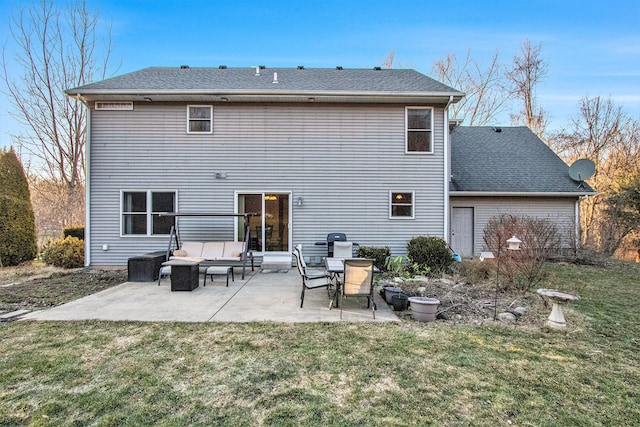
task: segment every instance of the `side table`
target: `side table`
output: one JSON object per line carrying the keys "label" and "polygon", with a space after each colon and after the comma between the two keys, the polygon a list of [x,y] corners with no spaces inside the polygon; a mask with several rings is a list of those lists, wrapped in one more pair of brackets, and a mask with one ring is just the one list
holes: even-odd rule
{"label": "side table", "polygon": [[171,266],[171,291],[191,291],[199,286],[199,262],[173,260],[163,263],[162,266]]}

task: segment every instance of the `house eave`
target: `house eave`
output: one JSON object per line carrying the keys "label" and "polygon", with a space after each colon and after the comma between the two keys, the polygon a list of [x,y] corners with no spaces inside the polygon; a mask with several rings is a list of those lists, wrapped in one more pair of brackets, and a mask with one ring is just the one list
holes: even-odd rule
{"label": "house eave", "polygon": [[453,197],[574,197],[574,198],[586,196],[593,196],[597,194],[596,192],[519,192],[498,192],[476,191],[450,191],[450,196]]}
{"label": "house eave", "polygon": [[176,91],[172,90],[115,90],[97,89],[81,91],[72,89],[66,91],[67,96],[80,97],[87,102],[98,101],[123,101],[146,102],[150,100],[154,102],[273,102],[300,103],[392,103],[415,104],[447,104],[452,96],[455,103],[463,97],[462,93],[453,94],[449,92],[373,92],[317,91],[256,91],[234,90],[225,91],[189,90]]}

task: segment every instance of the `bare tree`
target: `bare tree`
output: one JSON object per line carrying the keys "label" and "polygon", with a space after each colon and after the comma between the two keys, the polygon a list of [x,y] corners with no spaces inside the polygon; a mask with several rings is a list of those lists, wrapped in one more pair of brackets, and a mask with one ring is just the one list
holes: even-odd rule
{"label": "bare tree", "polygon": [[537,105],[536,90],[537,86],[547,74],[547,68],[545,62],[541,57],[542,45],[532,46],[529,40],[525,40],[521,49],[521,56],[515,56],[513,59],[513,65],[511,69],[506,72],[506,77],[513,86],[513,97],[522,103],[522,110],[517,114],[511,114],[511,120],[514,125],[527,125],[531,130],[542,139],[547,123],[546,113],[542,108]]}
{"label": "bare tree", "polygon": [[401,63],[396,59],[395,49],[391,49],[387,55],[384,59],[380,61],[381,67],[385,69],[402,68],[406,67],[411,69],[412,67],[411,63]]}
{"label": "bare tree", "polygon": [[[15,11],[10,24],[11,35],[16,47],[9,63],[6,50],[2,56],[2,78],[5,84],[5,90],[14,108],[13,114],[22,126],[20,133],[11,136],[22,154],[28,156],[25,162],[31,169],[31,174],[50,180],[65,189],[65,211],[84,209],[83,191],[85,176],[85,163],[84,150],[86,141],[87,113],[81,101],[65,96],[64,90],[85,84],[93,80],[105,78],[111,53],[110,35],[103,39],[98,34],[99,15],[88,10],[85,0],[76,0],[63,10],[59,9],[52,0],[41,0]],[[11,69],[20,70],[13,76]]]}
{"label": "bare tree", "polygon": [[497,115],[504,109],[509,98],[509,92],[506,88],[506,82],[499,63],[497,51],[492,57],[487,67],[483,69],[477,61],[471,57],[471,50],[468,50],[464,61],[460,62],[455,54],[447,54],[445,58],[435,62],[432,68],[433,73],[442,82],[465,93],[466,97],[459,102],[451,106],[451,116],[455,118],[464,118],[467,126],[481,126],[494,123]]}
{"label": "bare tree", "polygon": [[629,233],[633,231],[624,225],[624,215],[618,215],[622,206],[616,206],[621,200],[619,194],[630,177],[636,176],[640,167],[640,122],[629,119],[621,107],[615,105],[612,99],[594,98],[583,98],[580,102],[580,114],[572,120],[572,129],[554,137],[554,147],[569,164],[579,158],[590,158],[596,165],[596,173],[588,182],[599,193],[582,202],[581,209],[582,243],[607,255],[612,255],[620,246]]}

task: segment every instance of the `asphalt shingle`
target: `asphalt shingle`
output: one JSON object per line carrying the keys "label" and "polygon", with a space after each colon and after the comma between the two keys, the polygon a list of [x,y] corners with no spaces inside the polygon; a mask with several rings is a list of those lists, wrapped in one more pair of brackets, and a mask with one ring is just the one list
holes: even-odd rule
{"label": "asphalt shingle", "polygon": [[[178,92],[182,91],[195,92],[255,91],[265,93],[323,91],[334,92],[431,93],[448,94],[461,97],[462,93],[414,70],[406,69],[343,69],[311,68],[307,69],[285,68],[271,68],[261,69],[258,77],[255,67],[237,68],[205,68],[152,67],[68,90],[67,93],[88,92],[93,90],[140,91]],[[276,72],[278,83],[272,83]]]}
{"label": "asphalt shingle", "polygon": [[452,177],[450,191],[514,193],[549,193],[573,193],[580,194],[593,191],[588,185],[584,188],[578,188],[579,183],[572,180],[568,174],[569,166],[527,127],[466,127],[460,126],[455,128],[451,134]]}

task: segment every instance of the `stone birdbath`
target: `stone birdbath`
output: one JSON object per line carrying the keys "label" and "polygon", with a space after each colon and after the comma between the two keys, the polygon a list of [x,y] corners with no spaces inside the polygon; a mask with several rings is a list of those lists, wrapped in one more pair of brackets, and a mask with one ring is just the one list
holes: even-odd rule
{"label": "stone birdbath", "polygon": [[538,289],[537,293],[550,299],[553,304],[551,313],[546,323],[549,328],[562,330],[562,329],[566,328],[566,322],[563,311],[563,306],[572,301],[576,301],[580,300],[580,296],[566,293],[550,289]]}

